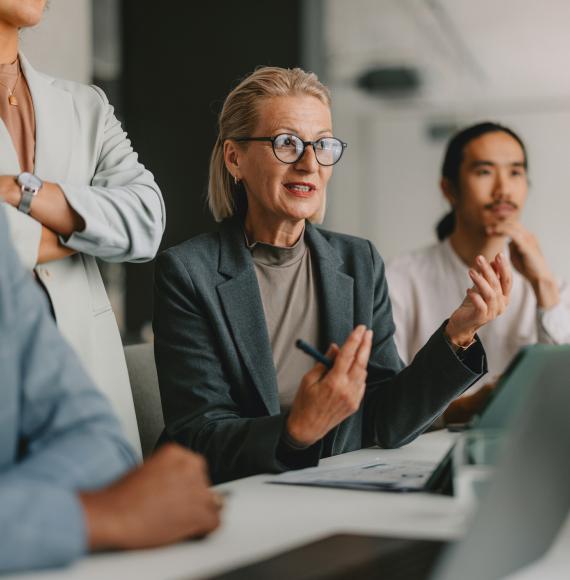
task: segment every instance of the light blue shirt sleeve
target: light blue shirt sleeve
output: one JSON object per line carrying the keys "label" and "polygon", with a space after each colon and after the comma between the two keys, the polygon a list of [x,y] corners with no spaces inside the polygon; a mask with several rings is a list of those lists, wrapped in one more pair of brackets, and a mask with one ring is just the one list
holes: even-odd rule
{"label": "light blue shirt sleeve", "polygon": [[22,268],[10,243],[3,207],[0,203],[0,527],[3,535],[0,544],[0,572],[67,564],[87,551],[86,524],[77,492],[100,488],[112,482],[136,465],[135,455],[125,439],[107,401],[87,376],[74,353],[59,333],[49,312],[47,301],[30,274]]}

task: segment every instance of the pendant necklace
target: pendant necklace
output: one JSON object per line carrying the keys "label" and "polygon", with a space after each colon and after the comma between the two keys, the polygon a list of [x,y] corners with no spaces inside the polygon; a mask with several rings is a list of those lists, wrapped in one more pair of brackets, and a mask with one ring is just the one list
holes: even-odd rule
{"label": "pendant necklace", "polygon": [[10,105],[14,106],[18,106],[18,101],[14,93],[19,81],[20,77],[20,69],[18,66],[18,72],[16,80],[13,87],[10,90],[10,87],[4,83],[0,81],[0,85],[1,85],[8,89],[8,101]]}

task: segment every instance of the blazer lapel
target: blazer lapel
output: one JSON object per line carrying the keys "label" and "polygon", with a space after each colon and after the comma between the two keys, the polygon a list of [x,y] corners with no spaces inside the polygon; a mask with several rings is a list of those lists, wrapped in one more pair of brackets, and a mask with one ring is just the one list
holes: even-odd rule
{"label": "blazer lapel", "polygon": [[71,94],[55,86],[53,80],[35,71],[24,56],[20,53],[20,61],[22,69],[30,90],[34,107],[36,126],[35,164],[34,171],[40,178],[46,181],[60,182],[67,177],[69,169],[73,144],[73,103]]}
{"label": "blazer lapel", "polygon": [[334,342],[340,346],[344,343],[354,326],[353,278],[343,272],[339,269],[343,262],[337,251],[333,248],[317,228],[307,221],[306,226],[307,239],[311,248],[318,273],[320,282],[320,317],[322,321],[321,332],[321,349],[326,350],[330,344]]}
{"label": "blazer lapel", "polygon": [[239,221],[234,219],[223,224],[221,229],[220,272],[230,278],[217,286],[217,291],[234,337],[235,342],[253,381],[269,413],[275,415],[280,413],[277,382],[271,347],[258,284],[252,260],[244,241],[244,237]]}

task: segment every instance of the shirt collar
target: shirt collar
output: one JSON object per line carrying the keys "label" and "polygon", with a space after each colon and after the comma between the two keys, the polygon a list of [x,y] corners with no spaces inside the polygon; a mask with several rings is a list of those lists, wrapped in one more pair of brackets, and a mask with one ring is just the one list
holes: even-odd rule
{"label": "shirt collar", "polygon": [[248,238],[244,228],[243,231],[246,245],[252,256],[255,263],[263,265],[280,267],[290,265],[300,260],[306,252],[307,246],[305,240],[305,226],[300,236],[295,245],[286,247],[273,245],[268,243],[256,241],[251,242]]}

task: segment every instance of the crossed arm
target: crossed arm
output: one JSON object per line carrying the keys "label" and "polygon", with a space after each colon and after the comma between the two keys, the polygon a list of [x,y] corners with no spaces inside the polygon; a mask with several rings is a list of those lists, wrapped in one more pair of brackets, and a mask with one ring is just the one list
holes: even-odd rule
{"label": "crossed arm", "polygon": [[[62,190],[57,184],[44,182],[41,188],[32,203],[30,215],[33,219],[40,223],[42,227],[37,263],[39,264],[66,257],[74,253],[74,250],[63,245],[58,236],[68,237],[77,231],[82,231],[85,226],[84,220],[69,204]],[[16,181],[16,176],[5,176],[0,176],[0,199],[17,209],[21,195],[20,188]]]}
{"label": "crossed arm", "polygon": [[152,259],[156,253],[165,227],[165,209],[161,193],[152,175],[140,162],[104,93],[92,86],[97,98],[85,101],[80,98],[77,103],[84,115],[92,115],[94,122],[90,139],[93,149],[76,151],[78,160],[88,160],[94,167],[93,174],[81,177],[61,176],[62,180],[57,183],[45,182],[32,203],[30,216],[16,215],[21,195],[14,176],[0,176],[0,201],[5,201],[10,210],[9,215],[12,237],[21,259],[28,268],[32,268],[38,263],[61,258],[76,252],[80,252],[111,262],[143,262]]}

